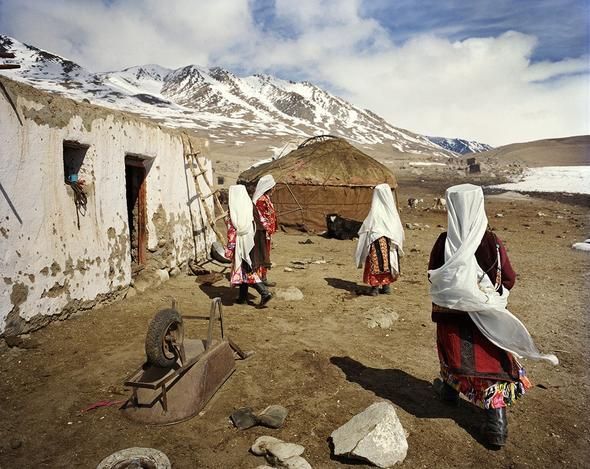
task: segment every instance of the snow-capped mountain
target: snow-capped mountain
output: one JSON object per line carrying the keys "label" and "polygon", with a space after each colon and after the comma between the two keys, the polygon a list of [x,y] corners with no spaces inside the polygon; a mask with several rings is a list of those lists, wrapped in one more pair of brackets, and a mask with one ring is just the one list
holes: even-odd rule
{"label": "snow-capped mountain", "polygon": [[[127,68],[123,70],[103,73],[91,73],[73,62],[0,34],[0,50],[14,53],[21,68],[1,71],[6,76],[52,92],[56,92],[76,100],[88,99],[95,104],[135,113],[158,121],[167,126],[188,128],[219,143],[237,142],[247,138],[270,138],[285,136],[300,138],[321,134],[341,136],[360,144],[389,144],[397,151],[445,157],[456,157],[458,152],[421,135],[393,126],[371,111],[360,109],[308,82],[292,82],[265,75],[239,77],[221,68],[208,69],[192,65],[173,70],[152,64]],[[454,139],[443,139],[451,145]]]}
{"label": "snow-capped mountain", "polygon": [[433,137],[427,137],[429,140],[443,148],[462,155],[469,153],[477,153],[491,150],[495,147],[475,141],[471,141],[457,138]]}

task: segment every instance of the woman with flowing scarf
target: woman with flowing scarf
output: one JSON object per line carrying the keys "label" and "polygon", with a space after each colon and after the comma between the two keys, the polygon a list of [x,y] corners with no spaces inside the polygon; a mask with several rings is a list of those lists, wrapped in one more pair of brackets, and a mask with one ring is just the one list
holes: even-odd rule
{"label": "woman with flowing scarf", "polygon": [[448,188],[446,194],[448,213],[448,231],[440,235],[431,252],[428,272],[432,302],[432,319],[437,325],[437,344],[442,382],[436,381],[440,398],[456,405],[460,393],[476,405],[485,409],[486,417],[483,433],[487,443],[493,446],[504,446],[507,436],[506,407],[522,396],[531,385],[518,358],[544,359],[554,364],[558,363],[556,356],[539,353],[524,325],[506,309],[508,296],[516,277],[501,241],[489,229],[484,207],[484,198],[482,188],[468,183]]}
{"label": "woman with flowing scarf", "polygon": [[374,187],[371,208],[358,233],[359,237],[355,258],[358,269],[364,266],[363,282],[371,286],[371,295],[390,294],[390,284],[397,280],[400,271],[399,264],[399,254],[403,253],[402,248],[404,237],[404,233],[391,188],[388,184],[381,184]]}
{"label": "woman with flowing scarf", "polygon": [[260,306],[264,306],[273,297],[256,272],[252,267],[251,252],[254,246],[254,235],[255,231],[252,202],[244,185],[232,185],[229,189],[229,215],[226,219],[228,242],[225,252],[225,256],[232,261],[230,280],[232,286],[239,285],[239,294],[236,303],[241,304],[247,303],[248,289],[250,285],[261,295]]}
{"label": "woman with flowing scarf", "polygon": [[271,267],[270,253],[271,249],[271,238],[277,229],[277,219],[276,212],[270,197],[273,189],[276,184],[272,175],[265,175],[259,179],[254,193],[252,199],[255,209],[254,211],[256,228],[255,237],[255,245],[252,254],[252,259],[253,267],[260,277],[263,283],[267,286],[275,286],[276,283],[267,281],[267,272]]}

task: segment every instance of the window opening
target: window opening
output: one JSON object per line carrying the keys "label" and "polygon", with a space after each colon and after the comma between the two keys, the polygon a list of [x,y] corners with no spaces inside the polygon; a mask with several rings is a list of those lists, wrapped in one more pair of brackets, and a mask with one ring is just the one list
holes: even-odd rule
{"label": "window opening", "polygon": [[89,147],[78,142],[70,141],[63,141],[63,155],[64,175],[65,183],[72,188],[76,210],[77,222],[78,229],[80,229],[80,215],[84,216],[87,212],[87,196],[84,190],[84,180],[78,177]]}

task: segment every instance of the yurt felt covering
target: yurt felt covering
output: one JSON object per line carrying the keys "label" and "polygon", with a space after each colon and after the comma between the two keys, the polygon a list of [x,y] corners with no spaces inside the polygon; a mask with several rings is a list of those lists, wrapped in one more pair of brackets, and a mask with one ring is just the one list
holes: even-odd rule
{"label": "yurt felt covering", "polygon": [[325,218],[327,214],[336,213],[343,217],[362,221],[369,211],[373,187],[378,184],[387,183],[394,189],[398,186],[394,174],[386,167],[340,138],[332,138],[328,140],[310,143],[293,151],[287,155],[271,162],[251,168],[240,175],[237,181],[252,188],[263,174],[272,174],[277,183],[272,199],[278,213],[280,224],[317,232],[324,231],[326,227]]}

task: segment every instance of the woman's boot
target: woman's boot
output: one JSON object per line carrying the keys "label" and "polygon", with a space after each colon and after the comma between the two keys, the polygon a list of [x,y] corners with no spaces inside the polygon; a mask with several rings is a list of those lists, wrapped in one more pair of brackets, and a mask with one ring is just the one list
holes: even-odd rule
{"label": "woman's boot", "polygon": [[248,284],[244,283],[243,283],[239,285],[239,294],[237,300],[236,299],[236,304],[245,304],[247,303],[248,295]]}
{"label": "woman's boot", "polygon": [[379,291],[382,294],[390,294],[391,292],[391,288],[389,284],[382,286]]}
{"label": "woman's boot", "polygon": [[261,297],[259,305],[259,307],[261,307],[265,305],[271,300],[273,296],[271,292],[270,292],[265,284],[261,282],[262,283],[257,283],[253,285],[256,290],[260,295]]}
{"label": "woman's boot", "polygon": [[483,434],[486,441],[489,445],[500,447],[505,445],[508,433],[507,426],[507,418],[506,407],[495,409],[486,409],[486,420],[483,431]]}

